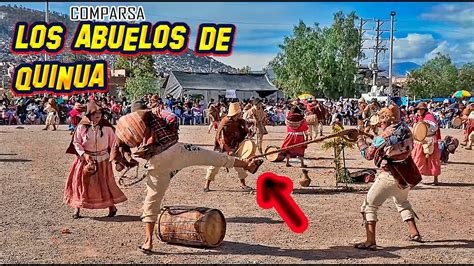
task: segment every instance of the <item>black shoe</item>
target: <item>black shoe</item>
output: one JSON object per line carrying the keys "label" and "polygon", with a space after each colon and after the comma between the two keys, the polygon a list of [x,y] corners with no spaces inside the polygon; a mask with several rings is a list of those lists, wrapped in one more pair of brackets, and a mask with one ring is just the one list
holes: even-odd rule
{"label": "black shoe", "polygon": [[114,217],[116,214],[118,210],[115,208],[114,210],[110,211],[109,212],[108,217]]}

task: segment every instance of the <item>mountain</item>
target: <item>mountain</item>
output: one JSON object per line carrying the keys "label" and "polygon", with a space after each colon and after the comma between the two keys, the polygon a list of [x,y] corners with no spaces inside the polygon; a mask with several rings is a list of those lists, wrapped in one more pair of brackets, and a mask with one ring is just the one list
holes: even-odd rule
{"label": "mountain", "polygon": [[[10,53],[11,38],[15,23],[19,21],[25,21],[29,23],[44,20],[44,12],[15,5],[4,5],[0,7],[0,73],[2,73],[2,66],[7,65],[8,68],[24,62],[29,62],[37,60],[43,60],[43,55],[14,55]],[[203,57],[194,55],[193,50],[189,49],[188,51],[179,56],[162,54],[157,54],[153,56],[155,60],[155,68],[158,74],[171,71],[206,72],[210,71],[215,72],[221,72],[238,73],[237,69],[223,63],[211,57]],[[77,23],[70,21],[69,15],[52,11],[49,15],[50,22],[60,22],[64,23],[68,30],[68,36],[71,37],[76,29]],[[111,65],[116,59],[116,55],[107,55],[86,55],[87,59],[91,60],[100,58],[107,61]],[[67,56],[68,53],[67,48],[57,57],[51,56],[50,59],[61,60],[63,56]]]}
{"label": "mountain", "polygon": [[393,76],[402,77],[406,76],[407,72],[411,71],[420,67],[421,66],[417,64],[412,62],[402,62],[398,63],[394,63],[393,66]]}

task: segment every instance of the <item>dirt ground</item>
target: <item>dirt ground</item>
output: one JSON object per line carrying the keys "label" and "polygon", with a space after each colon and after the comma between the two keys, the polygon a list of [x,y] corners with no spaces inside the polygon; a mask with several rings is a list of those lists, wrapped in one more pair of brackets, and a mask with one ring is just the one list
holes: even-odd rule
{"label": "dirt ground", "polygon": [[[365,233],[359,211],[366,192],[343,192],[327,189],[336,184],[332,167],[333,151],[322,151],[319,144],[314,144],[307,149],[307,162],[312,183],[310,188],[301,188],[296,181],[302,173],[297,161],[293,161],[293,167],[287,169],[283,163],[265,162],[257,174],[248,177],[248,185],[254,187],[259,173],[269,171],[290,177],[296,182],[292,196],[309,219],[309,228],[302,234],[294,234],[273,209],[263,210],[257,206],[255,192],[239,192],[236,171],[225,172],[222,168],[208,194],[202,191],[206,167],[190,167],[179,172],[173,179],[164,200],[163,205],[187,205],[219,208],[227,219],[227,231],[223,244],[214,250],[166,244],[158,239],[154,240],[155,255],[144,255],[136,249],[144,241],[144,226],[139,217],[145,193],[145,182],[123,189],[129,200],[118,205],[118,216],[107,219],[107,210],[82,210],[83,219],[72,220],[73,209],[63,204],[63,188],[74,156],[64,154],[70,138],[65,125],[55,132],[41,130],[41,126],[27,126],[20,128],[3,125],[0,129],[0,218],[0,263],[291,263],[474,263],[474,201],[473,197],[474,179],[474,165],[473,152],[461,148],[451,157],[448,165],[442,165],[441,186],[431,186],[432,178],[426,178],[410,193],[409,198],[419,218],[417,222],[425,243],[410,242],[407,238],[408,233],[391,199],[380,208],[377,231],[379,251],[361,251],[353,248],[351,242],[364,239]],[[183,126],[179,140],[211,149],[213,140],[204,126]],[[374,168],[373,163],[362,159],[355,149],[347,152],[347,164],[352,171],[365,168]],[[285,135],[285,127],[270,127],[263,145],[280,145]],[[461,138],[462,130],[443,130],[443,136],[449,134]],[[61,229],[68,229],[71,234],[62,234]]]}

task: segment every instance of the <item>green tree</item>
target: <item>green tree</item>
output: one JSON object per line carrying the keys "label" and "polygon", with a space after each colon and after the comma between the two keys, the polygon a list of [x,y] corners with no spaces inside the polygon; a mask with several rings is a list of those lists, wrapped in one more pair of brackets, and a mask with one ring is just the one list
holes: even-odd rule
{"label": "green tree", "polygon": [[474,91],[474,63],[467,63],[462,66],[459,70],[458,75],[458,89],[461,90]]}
{"label": "green tree", "polygon": [[145,94],[154,93],[159,93],[162,81],[163,80],[158,79],[154,68],[154,60],[152,55],[138,55],[140,56],[126,57],[120,56],[117,61],[115,65],[115,69],[125,69],[128,75],[125,85],[125,94],[132,100],[136,100],[142,98]]}
{"label": "green tree", "polygon": [[140,99],[146,94],[155,94],[159,92],[161,87],[162,81],[161,79],[157,79],[153,77],[138,76],[136,77],[131,77],[127,78],[125,85],[125,93],[128,98],[133,101],[134,100]]}
{"label": "green tree", "polygon": [[114,67],[117,69],[124,69],[128,72],[130,77],[144,77],[142,76],[151,77],[155,77],[156,73],[154,67],[154,60],[152,55],[140,55],[138,56],[131,56],[129,57],[119,56],[117,61]]}
{"label": "green tree", "polygon": [[334,14],[334,20],[332,26],[327,28],[320,28],[318,23],[311,27],[300,21],[298,25],[294,27],[292,36],[285,38],[278,54],[269,64],[276,75],[275,83],[288,94],[293,96],[307,92],[320,96],[335,98],[339,96],[355,96],[359,87],[354,80],[357,73],[357,59],[360,54],[360,36],[355,26],[355,13],[353,12],[346,16],[341,12]]}
{"label": "green tree", "polygon": [[435,58],[428,61],[419,68],[413,71],[409,75],[409,80],[407,84],[407,88],[410,94],[419,98],[448,97],[454,90],[455,92],[458,82],[458,70],[451,61],[449,56],[438,53]]}

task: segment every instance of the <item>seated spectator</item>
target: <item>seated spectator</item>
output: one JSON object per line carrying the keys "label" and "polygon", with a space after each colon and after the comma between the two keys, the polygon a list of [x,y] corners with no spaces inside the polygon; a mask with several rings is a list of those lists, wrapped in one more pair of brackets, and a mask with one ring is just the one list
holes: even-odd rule
{"label": "seated spectator", "polygon": [[193,113],[191,109],[187,107],[186,106],[185,110],[182,115],[184,121],[183,122],[184,124],[188,124],[189,123],[190,125],[192,120],[193,122]]}
{"label": "seated spectator", "polygon": [[199,104],[197,103],[195,103],[193,109],[192,107],[192,111],[194,119],[194,123],[196,124],[200,124],[204,123],[203,111]]}

